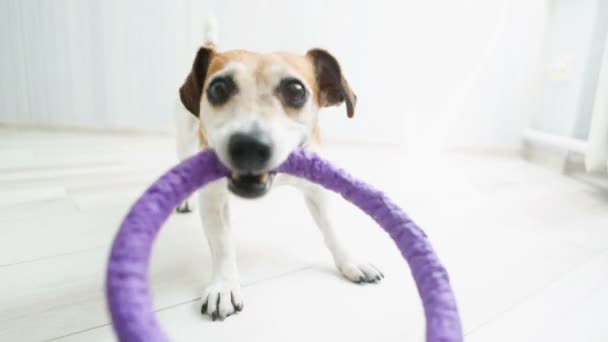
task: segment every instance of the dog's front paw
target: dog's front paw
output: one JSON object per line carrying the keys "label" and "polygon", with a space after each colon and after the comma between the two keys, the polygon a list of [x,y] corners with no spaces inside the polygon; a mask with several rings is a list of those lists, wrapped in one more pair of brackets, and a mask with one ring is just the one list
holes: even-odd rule
{"label": "dog's front paw", "polygon": [[237,282],[227,281],[214,281],[206,288],[201,298],[202,302],[201,313],[208,315],[212,318],[213,322],[218,319],[222,320],[243,310],[243,301],[240,290],[240,286]]}
{"label": "dog's front paw", "polygon": [[190,207],[189,202],[190,201],[186,200],[184,202],[179,205],[176,209],[176,212],[182,214],[189,213],[192,211]]}
{"label": "dog's front paw", "polygon": [[382,280],[384,276],[381,271],[377,269],[374,265],[370,264],[362,263],[357,263],[349,260],[338,264],[338,268],[345,277],[353,282],[360,284],[369,283],[376,283]]}

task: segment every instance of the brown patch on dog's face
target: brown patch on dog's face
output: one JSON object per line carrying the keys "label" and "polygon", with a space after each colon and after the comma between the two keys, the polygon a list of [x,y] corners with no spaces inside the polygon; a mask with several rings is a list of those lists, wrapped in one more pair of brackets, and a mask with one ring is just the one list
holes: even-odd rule
{"label": "brown patch on dog's face", "polygon": [[315,70],[313,66],[308,58],[304,56],[285,52],[275,53],[287,63],[301,76],[302,80],[306,82],[310,89],[313,93],[313,99],[318,100],[319,99],[318,94],[319,89],[316,80],[316,75]]}
{"label": "brown patch on dog's face", "polygon": [[224,68],[228,63],[233,62],[237,62],[246,64],[252,67],[258,63],[259,58],[259,54],[252,52],[244,50],[231,50],[223,52],[214,54],[209,66],[209,70],[208,74],[213,75]]}
{"label": "brown patch on dog's face", "polygon": [[[296,76],[293,80],[287,80],[296,83],[301,82],[306,86],[308,101],[313,101],[318,108],[319,106],[319,89],[316,80],[316,76],[314,68],[309,59],[305,56],[284,52],[274,53],[274,57],[282,62],[287,64],[293,71]],[[288,104],[290,102],[283,99],[282,105],[286,113],[296,119],[302,111],[302,108]]]}
{"label": "brown patch on dog's face", "polygon": [[[209,64],[208,75],[213,75],[225,68],[228,63],[242,63],[246,68],[252,72],[257,84],[261,84],[265,83],[272,69],[278,65],[283,64],[289,65],[297,78],[306,84],[311,94],[312,99],[319,102],[318,89],[315,70],[308,57],[288,52],[278,52],[263,54],[242,50],[233,50],[220,53],[215,53]],[[294,114],[293,108],[285,108]]]}
{"label": "brown patch on dog's face", "polygon": [[[253,70],[256,80],[260,83],[266,76],[269,69],[278,62],[286,63],[291,66],[308,86],[311,93],[311,98],[315,100],[320,107],[333,106],[346,101],[348,117],[353,117],[356,104],[356,97],[342,73],[340,65],[334,57],[324,50],[318,49],[312,49],[304,56],[287,52],[278,52],[267,54],[263,54],[242,50],[233,50],[219,53],[208,47],[201,47],[196,56],[193,67],[184,84],[180,89],[180,97],[186,108],[194,115],[198,117],[200,113],[200,104],[207,76],[212,75],[221,70],[229,63],[238,62],[248,66],[249,70]],[[295,111],[290,108],[285,108],[293,115]]]}
{"label": "brown patch on dog's face", "polygon": [[309,143],[318,143],[320,139],[318,113],[320,107],[331,106],[346,102],[348,116],[353,117],[356,98],[343,75],[338,62],[328,53],[322,50],[311,50],[305,56],[286,52],[258,53],[242,50],[220,52],[204,47],[198,51],[191,73],[180,90],[180,96],[185,107],[200,119],[200,143],[203,148],[208,147],[214,149],[224,164],[234,170],[242,171],[230,153],[229,145],[232,137],[247,135],[262,139],[271,147],[266,161],[254,170],[244,170],[244,172],[263,172],[277,167],[296,147]]}

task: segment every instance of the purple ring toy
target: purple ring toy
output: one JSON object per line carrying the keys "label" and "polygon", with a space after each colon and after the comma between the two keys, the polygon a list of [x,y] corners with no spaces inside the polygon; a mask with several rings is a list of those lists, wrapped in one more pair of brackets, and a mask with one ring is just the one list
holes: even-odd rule
{"label": "purple ring toy", "polygon": [[[224,167],[212,151],[204,151],[174,167],[153,184],[135,203],[125,218],[113,243],[108,266],[106,282],[107,299],[114,329],[119,340],[125,342],[152,342],[169,341],[160,327],[155,317],[148,281],[148,268],[153,243],[160,228],[176,206],[198,188],[229,174],[229,170]],[[463,340],[461,324],[455,299],[450,287],[447,272],[435,254],[424,232],[398,207],[381,192],[354,178],[343,170],[339,169],[312,153],[297,149],[276,171],[305,178],[338,193],[372,217],[392,238],[408,263],[416,283],[424,308],[426,319],[426,342],[458,342]]]}

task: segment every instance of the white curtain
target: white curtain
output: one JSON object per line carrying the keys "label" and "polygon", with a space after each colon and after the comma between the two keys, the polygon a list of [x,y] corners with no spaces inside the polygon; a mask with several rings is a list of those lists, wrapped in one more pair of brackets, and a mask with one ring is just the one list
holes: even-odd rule
{"label": "white curtain", "polygon": [[587,170],[591,172],[599,172],[608,170],[608,36],[604,48],[602,65],[599,77],[597,90],[595,96],[595,100],[590,129],[589,133],[588,148],[586,155],[585,162]]}
{"label": "white curtain", "polygon": [[191,65],[196,46],[200,44],[204,19],[212,12],[218,16],[220,48],[243,48],[263,51],[284,50],[303,52],[312,47],[325,47],[337,56],[359,99],[355,120],[346,120],[343,108],[331,108],[322,115],[324,136],[335,139],[404,144],[416,149],[429,145],[516,144],[534,98],[530,89],[535,80],[546,11],[546,1],[514,0],[357,1],[341,0],[284,1],[280,0],[249,1],[245,0],[0,0],[0,122],[13,121],[41,124],[67,123],[72,125],[138,128],[142,129],[172,127],[173,96]]}
{"label": "white curtain", "polygon": [[203,20],[212,8],[207,0],[128,0],[0,0],[0,121],[43,125],[52,124],[92,127],[131,128],[162,130],[171,127],[176,90],[180,81],[185,77],[202,34]]}

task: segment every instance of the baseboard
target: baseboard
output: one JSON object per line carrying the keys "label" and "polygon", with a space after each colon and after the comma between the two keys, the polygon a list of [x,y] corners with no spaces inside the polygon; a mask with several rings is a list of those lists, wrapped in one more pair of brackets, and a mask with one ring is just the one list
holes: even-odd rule
{"label": "baseboard", "polygon": [[108,135],[134,135],[157,136],[174,136],[174,131],[170,130],[147,128],[123,127],[86,125],[66,123],[41,123],[19,122],[10,122],[4,121],[0,123],[0,129],[26,130],[52,132],[65,132],[73,134],[85,134]]}
{"label": "baseboard", "polygon": [[602,189],[608,190],[608,174],[602,173],[588,173],[585,168],[584,154],[572,152],[567,152],[562,149],[541,145],[524,142],[522,145],[522,158],[529,161],[555,170],[565,176]]}
{"label": "baseboard", "polygon": [[462,153],[491,156],[496,157],[505,157],[510,158],[517,157],[517,158],[521,157],[522,153],[521,147],[516,146],[512,145],[492,145],[472,146],[468,146],[454,146],[445,148],[444,151],[451,153]]}

